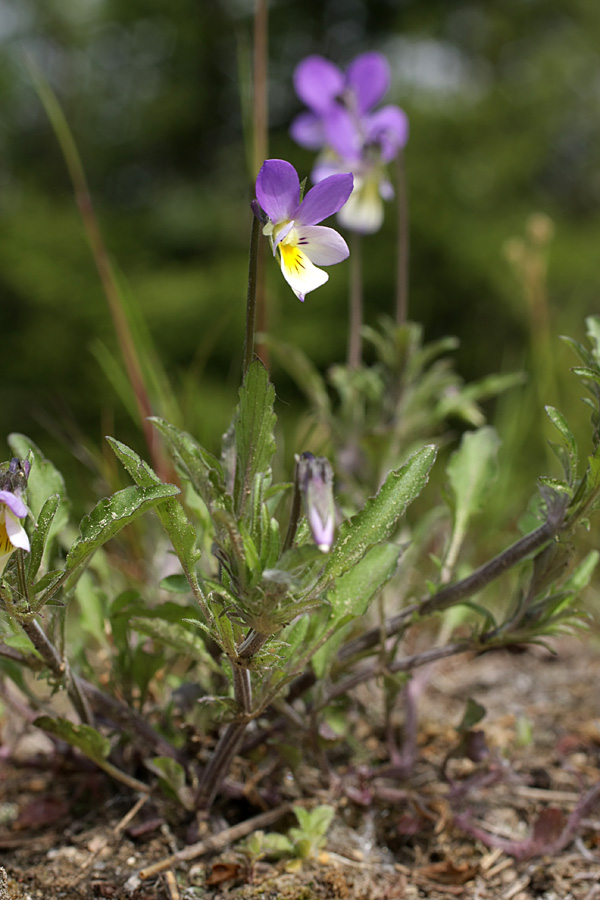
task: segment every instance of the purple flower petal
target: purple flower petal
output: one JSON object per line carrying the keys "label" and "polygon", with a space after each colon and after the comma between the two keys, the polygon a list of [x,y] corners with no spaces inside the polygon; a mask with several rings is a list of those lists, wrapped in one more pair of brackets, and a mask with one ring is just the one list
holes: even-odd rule
{"label": "purple flower petal", "polygon": [[407,144],[409,129],[408,117],[402,109],[393,105],[389,105],[382,108],[365,119],[366,137],[367,142],[379,144],[383,162],[388,162],[396,156],[399,150]]}
{"label": "purple flower petal", "polygon": [[24,518],[27,514],[27,509],[23,501],[10,491],[0,490],[0,503],[5,505],[17,518]]}
{"label": "purple flower petal", "polygon": [[356,97],[358,114],[361,115],[368,111],[380,101],[388,89],[390,81],[389,67],[386,59],[380,53],[364,53],[355,59],[348,68],[346,77],[348,83]]}
{"label": "purple flower petal", "polygon": [[353,177],[350,173],[333,175],[319,182],[308,192],[299,208],[293,215],[297,226],[317,224],[340,209],[348,199],[352,191],[353,185]]}
{"label": "purple flower petal", "polygon": [[295,168],[289,163],[280,159],[269,159],[264,162],[256,181],[256,195],[261,207],[274,224],[291,219],[294,212],[298,206],[300,198],[300,184]]}
{"label": "purple flower petal", "polygon": [[290,133],[293,139],[301,146],[311,150],[318,150],[323,146],[326,140],[325,130],[322,118],[311,112],[305,112],[298,115],[293,121],[290,128]]}
{"label": "purple flower petal", "polygon": [[333,150],[346,160],[356,161],[360,159],[362,150],[363,141],[358,122],[350,112],[338,104],[334,104],[327,112],[323,119],[324,123],[327,143]]}
{"label": "purple flower petal", "polygon": [[342,93],[345,81],[343,74],[337,66],[323,57],[317,55],[313,55],[304,59],[296,68],[294,75],[294,87],[299,98],[312,110],[318,113],[324,111],[336,97]]}
{"label": "purple flower petal", "polygon": [[316,266],[327,266],[339,263],[349,257],[349,249],[345,241],[338,232],[331,228],[317,225],[297,227],[295,232],[297,236],[296,244]]}

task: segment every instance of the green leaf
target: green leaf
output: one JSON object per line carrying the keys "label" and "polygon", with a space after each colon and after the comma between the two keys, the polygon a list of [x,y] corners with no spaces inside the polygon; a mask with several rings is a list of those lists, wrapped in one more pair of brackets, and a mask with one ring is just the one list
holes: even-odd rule
{"label": "green leaf", "polygon": [[179,466],[209,510],[213,509],[217,505],[225,505],[225,489],[222,466],[217,459],[201,447],[195,439],[188,433],[159,418],[153,417],[149,419],[164,437]]}
{"label": "green leaf", "polygon": [[460,446],[451,456],[447,469],[450,488],[450,502],[453,512],[453,529],[451,538],[443,564],[450,573],[453,569],[472,517],[481,510],[497,474],[497,452],[500,441],[494,429],[487,426],[474,431],[464,433]]}
{"label": "green leaf", "polygon": [[252,494],[256,476],[269,471],[272,458],[276,448],[274,436],[276,417],[273,411],[275,392],[269,379],[267,370],[259,360],[255,360],[248,369],[240,393],[240,401],[235,420],[235,435],[237,455],[236,476],[236,506],[241,515],[246,510]]}
{"label": "green leaf", "polygon": [[340,642],[340,633],[350,621],[366,612],[374,596],[395,574],[402,549],[399,545],[384,543],[371,548],[359,562],[338,579],[327,597],[330,608],[330,616],[314,637],[317,644],[326,632],[330,632],[330,636],[312,656],[311,662],[317,677],[322,678],[336,652]]}
{"label": "green leaf", "polygon": [[156,640],[162,644],[173,649],[184,658],[203,664],[219,675],[223,671],[208,651],[204,640],[197,630],[193,631],[185,625],[170,621],[165,621],[159,618],[150,618],[135,616],[129,620],[130,626],[137,631]]}
{"label": "green leaf", "polygon": [[547,404],[545,410],[549,418],[560,433],[562,437],[570,459],[572,472],[575,474],[577,470],[578,458],[578,451],[575,439],[566,419],[559,410]]}
{"label": "green leaf", "polygon": [[68,522],[70,505],[68,499],[64,480],[61,474],[44,455],[34,442],[22,434],[14,433],[8,436],[8,443],[14,455],[22,459],[32,456],[32,464],[27,487],[27,504],[33,515],[37,519],[44,505],[49,497],[54,494],[58,494],[61,499],[61,503],[53,522],[48,536],[48,540],[61,531]]}
{"label": "green leaf", "polygon": [[376,496],[370,499],[362,510],[341,525],[337,539],[329,555],[318,581],[318,585],[326,583],[340,576],[353,567],[370,548],[386,540],[392,535],[409,504],[416,499],[427,483],[430,471],[436,457],[437,449],[434,445],[427,445],[412,455],[404,466],[397,470],[391,471]]}
{"label": "green leaf", "polygon": [[468,698],[466,708],[461,721],[457,729],[458,733],[464,733],[470,730],[483,719],[486,714],[486,710],[484,706],[480,704],[472,698]]}
{"label": "green leaf", "polygon": [[31,536],[31,551],[27,558],[26,566],[27,580],[29,584],[33,584],[35,578],[38,572],[49,537],[54,519],[60,504],[60,496],[56,493],[47,498],[38,516],[37,525]]}
{"label": "green leaf", "polygon": [[98,764],[102,765],[110,753],[110,741],[89,725],[83,724],[77,724],[62,718],[54,718],[47,716],[40,716],[32,723],[46,732],[55,736],[80,750],[90,759]]}
{"label": "green leaf", "polygon": [[73,570],[91,556],[95,551],[112,538],[124,527],[148,510],[180,492],[178,486],[166,484],[158,484],[150,488],[128,487],[107,498],[102,499],[88,515],[84,516],[80,524],[80,537],[72,546],[67,556],[66,570]]}
{"label": "green leaf", "polygon": [[[197,546],[197,537],[196,530],[190,522],[179,500],[174,498],[168,499],[157,507],[157,514],[162,525],[170,540],[188,578],[192,580],[197,591],[201,590],[195,573],[195,566],[201,554]],[[111,437],[106,437],[109,444],[134,481],[142,488],[149,488],[158,484],[162,484],[161,480],[148,464],[139,457],[135,452],[125,445]],[[186,591],[191,589],[188,583]]]}

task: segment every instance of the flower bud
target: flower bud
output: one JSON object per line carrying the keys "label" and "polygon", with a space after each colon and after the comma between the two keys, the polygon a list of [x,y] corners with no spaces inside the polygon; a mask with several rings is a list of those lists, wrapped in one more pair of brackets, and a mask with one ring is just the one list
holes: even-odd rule
{"label": "flower bud", "polygon": [[325,553],[329,552],[334,540],[335,526],[335,511],[333,493],[333,471],[329,462],[325,457],[316,457],[311,453],[305,451],[297,460],[297,484],[303,500],[305,512],[312,536],[319,549]]}

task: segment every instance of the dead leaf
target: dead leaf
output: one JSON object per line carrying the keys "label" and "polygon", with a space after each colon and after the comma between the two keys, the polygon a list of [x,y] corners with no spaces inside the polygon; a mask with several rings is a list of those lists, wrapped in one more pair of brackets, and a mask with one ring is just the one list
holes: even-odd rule
{"label": "dead leaf", "polygon": [[211,874],[205,879],[205,884],[210,885],[216,885],[237,878],[240,872],[241,866],[236,863],[221,863],[214,863],[211,868]]}
{"label": "dead leaf", "polygon": [[450,860],[446,860],[441,862],[422,867],[417,870],[419,875],[428,879],[442,884],[461,885],[473,879],[479,870],[479,866],[475,864],[471,864],[467,862],[455,863]]}

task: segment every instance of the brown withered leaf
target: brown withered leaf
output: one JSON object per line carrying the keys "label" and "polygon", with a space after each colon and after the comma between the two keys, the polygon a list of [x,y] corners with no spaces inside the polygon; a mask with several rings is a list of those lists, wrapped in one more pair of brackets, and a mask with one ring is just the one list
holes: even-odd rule
{"label": "brown withered leaf", "polygon": [[206,878],[205,885],[216,885],[237,878],[242,867],[236,863],[231,863],[217,862],[212,865],[210,875]]}
{"label": "brown withered leaf", "polygon": [[468,862],[456,863],[450,860],[444,860],[444,861],[420,867],[417,871],[420,876],[427,879],[441,884],[456,885],[461,885],[473,879],[479,870],[479,866]]}

